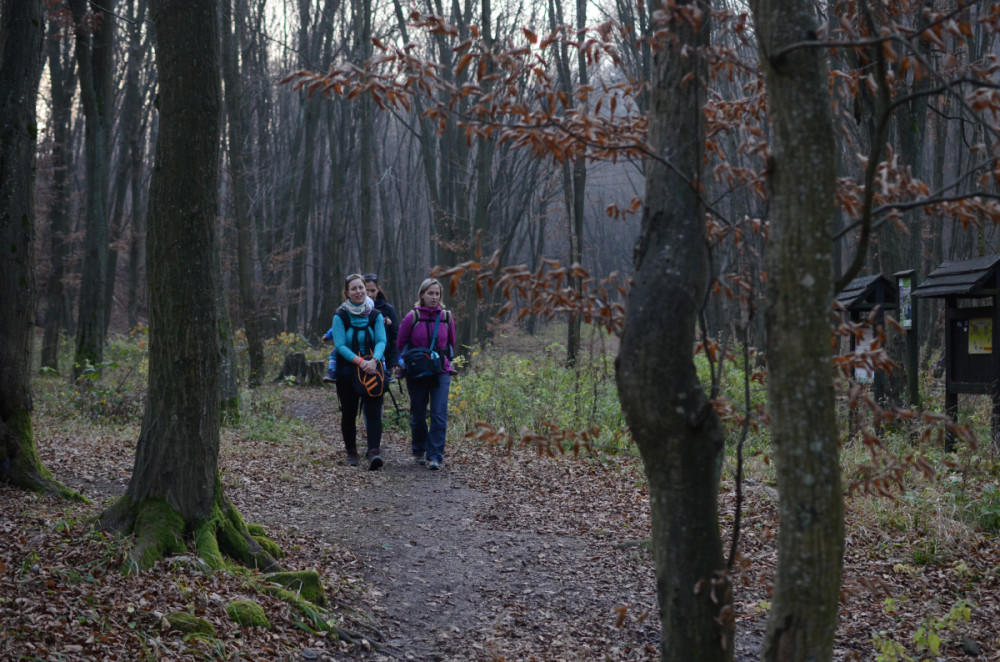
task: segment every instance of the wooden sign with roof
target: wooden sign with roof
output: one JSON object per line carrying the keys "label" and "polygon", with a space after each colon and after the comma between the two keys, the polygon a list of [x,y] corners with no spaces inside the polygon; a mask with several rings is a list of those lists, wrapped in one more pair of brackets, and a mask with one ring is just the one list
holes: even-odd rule
{"label": "wooden sign with roof", "polygon": [[[969,260],[943,263],[928,275],[922,283],[913,289],[912,296],[918,298],[944,298],[946,303],[945,318],[945,368],[946,376],[945,405],[947,413],[953,418],[957,418],[957,397],[958,393],[990,395],[993,401],[991,428],[994,445],[1000,438],[1000,385],[1000,351],[996,351],[1000,329],[1000,309],[997,299],[1000,288],[1000,255],[992,255]],[[953,435],[949,433],[945,450],[953,450]]]}
{"label": "wooden sign with roof", "polygon": [[897,296],[895,284],[882,274],[857,278],[851,281],[834,299],[845,307],[845,309],[851,313],[852,319],[859,319],[861,314],[879,307],[883,310],[895,309],[897,305]]}
{"label": "wooden sign with roof", "polygon": [[[835,297],[835,301],[843,306],[845,313],[851,321],[857,322],[875,310],[874,328],[868,329],[864,338],[858,339],[852,336],[850,340],[850,351],[865,351],[870,348],[878,329],[884,326],[885,310],[892,310],[898,308],[896,285],[882,274],[855,278]],[[870,382],[876,402],[884,402],[886,394],[885,374],[870,367],[866,368],[860,367],[855,369],[854,376],[858,382]],[[881,435],[881,426],[876,422],[875,426],[876,434]]]}

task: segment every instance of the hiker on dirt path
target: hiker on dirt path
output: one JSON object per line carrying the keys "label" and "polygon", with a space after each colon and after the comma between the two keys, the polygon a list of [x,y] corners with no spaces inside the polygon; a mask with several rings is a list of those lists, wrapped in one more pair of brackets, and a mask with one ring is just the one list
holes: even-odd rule
{"label": "hiker on dirt path", "polygon": [[335,384],[342,411],[341,428],[347,456],[346,463],[351,466],[358,466],[356,439],[357,431],[356,421],[359,405],[363,406],[367,436],[367,457],[369,470],[379,470],[384,463],[380,453],[382,430],[381,418],[383,395],[372,397],[356,391],[354,372],[360,369],[365,374],[372,375],[382,368],[381,364],[386,346],[386,333],[382,314],[375,310],[374,301],[368,297],[363,275],[355,273],[345,278],[344,295],[347,300],[336,310],[329,333],[337,353]]}
{"label": "hiker on dirt path", "polygon": [[[450,379],[453,368],[451,362],[456,335],[454,318],[442,303],[442,287],[438,279],[428,278],[422,282],[414,308],[405,315],[399,326],[397,341],[397,348],[408,364],[397,373],[405,374],[411,405],[411,451],[416,463],[437,471],[442,465],[445,446]],[[434,369],[418,369],[410,362],[408,350],[412,348],[429,348]],[[429,404],[431,422],[429,431],[426,419]]]}
{"label": "hiker on dirt path", "polygon": [[399,320],[395,308],[388,302],[378,281],[378,275],[374,273],[364,274],[367,295],[374,301],[375,309],[382,314],[386,330],[387,339],[384,360],[388,381],[393,381],[390,375],[397,363],[398,353],[396,342],[398,334]]}

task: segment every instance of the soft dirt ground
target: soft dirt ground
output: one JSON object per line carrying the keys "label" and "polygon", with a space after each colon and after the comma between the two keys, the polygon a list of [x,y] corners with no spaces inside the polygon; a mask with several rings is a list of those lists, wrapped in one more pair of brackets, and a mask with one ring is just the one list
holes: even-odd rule
{"label": "soft dirt ground", "polygon": [[[634,522],[646,515],[644,503],[609,503],[607,494],[593,493],[597,505],[589,514],[586,486],[564,481],[549,485],[531,476],[532,455],[519,455],[517,460],[498,451],[458,444],[447,449],[444,470],[435,473],[411,461],[408,436],[396,430],[388,432],[383,442],[384,469],[375,473],[335,464],[328,481],[301,491],[303,504],[290,515],[277,499],[260,511],[264,520],[292,522],[353,550],[364,565],[364,578],[375,596],[387,653],[391,658],[421,660],[520,659],[558,660],[657,659],[658,638],[653,575],[648,555],[618,544],[643,533],[632,531],[614,537],[598,528],[601,522],[610,527],[608,507],[635,508]],[[289,413],[328,433],[324,448],[339,459],[342,455],[336,403],[326,392],[300,391],[289,405]],[[588,471],[588,463],[564,460],[563,478]],[[552,505],[576,516],[560,523],[547,511]],[[551,470],[553,461],[536,461]]]}
{"label": "soft dirt ground", "polygon": [[[315,569],[321,573],[337,626],[360,634],[352,643],[311,631],[287,604],[254,591],[239,573],[204,574],[188,559],[169,559],[136,578],[118,574],[123,545],[89,528],[87,522],[124,491],[131,473],[137,429],[82,424],[76,419],[36,418],[36,439],[43,462],[57,477],[92,500],[92,504],[77,504],[0,487],[0,660],[316,660],[526,661],[657,660],[660,637],[651,555],[636,543],[649,536],[649,513],[641,465],[635,457],[541,457],[531,448],[502,449],[466,440],[449,443],[444,470],[435,473],[411,463],[406,427],[387,430],[383,443],[385,470],[372,472],[344,465],[338,406],[332,389],[276,387],[273,394],[289,421],[277,439],[249,428],[224,429],[219,465],[224,487],[247,521],[260,523],[289,556],[282,561],[290,570]],[[989,535],[973,548],[959,549],[934,564],[916,565],[908,552],[917,543],[855,514],[849,501],[842,607],[834,660],[874,660],[873,637],[893,638],[914,655],[913,635],[929,617],[945,615],[959,596],[973,604],[970,623],[944,632],[937,660],[1000,660],[995,627],[1000,609],[1000,546]],[[759,659],[776,554],[777,514],[774,489],[747,481],[735,584],[736,662]],[[238,628],[226,617],[225,602],[251,598],[262,602],[272,628]],[[181,636],[160,618],[173,610],[194,613],[216,625],[216,636],[206,640]],[[734,498],[729,485],[719,496],[724,531],[732,525]],[[391,402],[386,405],[386,419],[394,418]]]}
{"label": "soft dirt ground", "polygon": [[[85,522],[124,492],[131,472],[136,432],[37,417],[36,438],[43,461],[58,479],[91,499],[93,505],[79,505],[2,488],[0,518],[0,624],[0,659],[255,659],[490,660],[658,660],[659,629],[651,558],[633,543],[648,536],[648,509],[636,458],[542,458],[532,449],[505,450],[467,441],[448,444],[443,471],[432,472],[411,462],[408,434],[398,427],[386,431],[382,446],[386,467],[377,473],[344,465],[338,405],[332,389],[276,387],[287,417],[302,424],[286,438],[269,441],[251,431],[226,429],[219,464],[226,493],[249,522],[261,523],[289,555],[283,561],[289,569],[319,569],[340,626],[365,636],[357,645],[302,632],[295,614],[279,602],[263,600],[272,620],[272,631],[235,627],[225,616],[223,602],[250,597],[241,579],[218,573],[208,579],[183,562],[167,561],[139,577],[123,578],[115,570],[114,552],[95,544]],[[192,612],[216,624],[217,640],[204,644],[158,628],[158,615],[176,610]],[[386,419],[393,418],[392,402],[387,400]]]}

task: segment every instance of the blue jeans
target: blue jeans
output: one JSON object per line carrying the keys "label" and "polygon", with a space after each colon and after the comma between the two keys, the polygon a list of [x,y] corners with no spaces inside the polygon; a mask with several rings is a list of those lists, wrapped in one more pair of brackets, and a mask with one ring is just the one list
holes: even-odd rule
{"label": "blue jeans", "polygon": [[[450,373],[443,373],[434,380],[407,380],[407,387],[411,404],[411,417],[410,421],[412,437],[411,448],[413,456],[425,455],[428,461],[435,460],[442,463],[445,446],[448,402],[450,383]],[[427,419],[428,402],[430,406],[430,428],[428,432]]]}

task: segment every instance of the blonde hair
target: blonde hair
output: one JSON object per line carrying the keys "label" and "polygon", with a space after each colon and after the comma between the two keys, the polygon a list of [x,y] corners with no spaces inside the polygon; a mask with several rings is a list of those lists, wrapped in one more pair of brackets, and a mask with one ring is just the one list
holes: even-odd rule
{"label": "blonde hair", "polygon": [[353,280],[358,279],[365,283],[364,277],[359,273],[351,273],[345,278],[343,292],[346,299],[348,292],[348,288],[350,284]]}
{"label": "blonde hair", "polygon": [[439,281],[435,278],[426,278],[421,284],[418,291],[418,298],[414,306],[424,306],[422,298],[423,296],[430,287],[436,284],[441,288],[442,297],[438,304],[443,311],[446,307],[443,301],[443,287]]}

